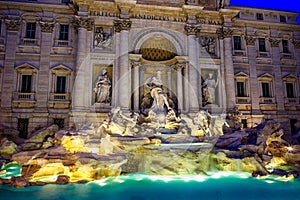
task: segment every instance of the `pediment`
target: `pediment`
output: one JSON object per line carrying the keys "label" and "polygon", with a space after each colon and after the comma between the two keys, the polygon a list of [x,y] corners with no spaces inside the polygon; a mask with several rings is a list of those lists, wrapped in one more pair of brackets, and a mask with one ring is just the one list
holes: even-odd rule
{"label": "pediment", "polygon": [[273,75],[269,73],[265,73],[261,75],[258,77],[259,80],[264,79],[270,79],[268,80],[274,79]]}
{"label": "pediment", "polygon": [[61,65],[57,65],[50,68],[50,70],[54,73],[71,73],[73,70],[67,66],[65,65],[59,64]]}
{"label": "pediment", "polygon": [[235,77],[238,78],[249,78],[249,75],[244,72],[239,72],[235,74]]}
{"label": "pediment", "polygon": [[284,81],[295,81],[299,78],[293,74],[289,74],[285,76],[282,78]]}
{"label": "pediment", "polygon": [[22,64],[14,68],[18,71],[37,71],[40,69],[35,66],[28,63],[23,63],[25,64]]}

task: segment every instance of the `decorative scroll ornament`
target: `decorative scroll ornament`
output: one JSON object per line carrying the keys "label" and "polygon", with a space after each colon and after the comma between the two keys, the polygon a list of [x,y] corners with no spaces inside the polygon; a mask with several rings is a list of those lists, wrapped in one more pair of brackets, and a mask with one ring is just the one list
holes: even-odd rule
{"label": "decorative scroll ornament", "polygon": [[294,39],[292,42],[294,46],[296,49],[300,49],[300,40],[298,39]]}
{"label": "decorative scroll ornament", "polygon": [[271,45],[271,47],[279,47],[280,40],[278,39],[273,38],[269,38],[269,41]]}
{"label": "decorative scroll ornament", "polygon": [[182,62],[178,63],[176,63],[173,67],[176,71],[180,71],[185,68],[186,64]]}
{"label": "decorative scroll ornament", "polygon": [[132,60],[131,61],[131,68],[137,68],[142,66],[142,63],[138,61]]}
{"label": "decorative scroll ornament", "polygon": [[114,21],[115,31],[117,32],[121,32],[123,30],[130,30],[132,22],[130,20],[124,19],[122,20],[118,20]]}
{"label": "decorative scroll ornament", "polygon": [[233,30],[229,28],[224,27],[222,28],[217,30],[218,37],[221,39],[227,38],[232,36]]}
{"label": "decorative scroll ornament", "polygon": [[247,35],[246,37],[245,35],[245,40],[247,45],[254,45],[256,40],[256,37],[251,36]]}
{"label": "decorative scroll ornament", "polygon": [[54,22],[42,22],[41,20],[40,25],[42,33],[43,32],[52,33],[54,29]]}
{"label": "decorative scroll ornament", "polygon": [[196,35],[199,31],[199,27],[197,25],[193,24],[186,24],[185,26],[185,30],[187,35]]}
{"label": "decorative scroll ornament", "polygon": [[91,31],[93,27],[94,23],[94,21],[90,18],[76,18],[75,21],[75,26],[77,29],[80,28],[84,28],[88,30],[89,31]]}
{"label": "decorative scroll ornament", "polygon": [[12,31],[19,31],[21,26],[21,20],[19,19],[6,19],[5,22],[7,30]]}

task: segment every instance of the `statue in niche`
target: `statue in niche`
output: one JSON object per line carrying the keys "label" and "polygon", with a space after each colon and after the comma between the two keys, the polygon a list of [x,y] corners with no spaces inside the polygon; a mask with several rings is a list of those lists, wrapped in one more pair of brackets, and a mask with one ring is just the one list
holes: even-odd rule
{"label": "statue in niche", "polygon": [[215,90],[218,84],[218,78],[216,81],[213,76],[214,74],[211,72],[209,72],[208,76],[205,80],[202,86],[202,91],[204,104],[214,104],[215,102]]}
{"label": "statue in niche", "polygon": [[103,27],[97,27],[95,33],[95,38],[94,43],[95,47],[102,49],[111,49],[112,47],[112,38],[111,34],[107,33],[104,32]]}
{"label": "statue in niche", "polygon": [[107,71],[106,69],[103,69],[102,74],[97,78],[96,85],[94,89],[95,95],[95,102],[98,103],[110,103],[111,101],[110,92],[111,86],[111,82],[108,76]]}
{"label": "statue in niche", "polygon": [[179,120],[176,115],[175,104],[172,99],[168,97],[168,96],[164,91],[162,82],[161,77],[161,73],[162,72],[158,71],[156,76],[154,76],[148,79],[145,84],[149,87],[150,91],[149,93],[145,94],[141,106],[141,113],[144,117],[143,121],[148,122],[155,122],[159,124],[158,126],[163,126],[167,123],[177,121]]}
{"label": "statue in niche", "polygon": [[213,37],[209,37],[203,36],[205,37],[201,37],[200,40],[200,44],[203,50],[207,52],[209,54],[215,54],[215,38]]}
{"label": "statue in niche", "polygon": [[229,6],[230,2],[230,0],[218,0],[217,3],[218,1],[218,5],[217,5],[219,9],[221,9],[227,6]]}

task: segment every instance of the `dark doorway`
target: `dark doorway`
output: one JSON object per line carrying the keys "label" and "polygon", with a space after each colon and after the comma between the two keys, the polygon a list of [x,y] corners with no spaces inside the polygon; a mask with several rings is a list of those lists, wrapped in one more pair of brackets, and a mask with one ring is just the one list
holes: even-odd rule
{"label": "dark doorway", "polygon": [[247,128],[247,119],[242,119],[241,122],[243,124],[243,128]]}
{"label": "dark doorway", "polygon": [[19,132],[19,137],[26,139],[27,139],[28,135],[28,129],[29,119],[27,118],[19,118],[18,121],[18,126],[17,128]]}
{"label": "dark doorway", "polygon": [[290,119],[291,133],[292,135],[297,134],[297,126],[296,128],[297,119]]}
{"label": "dark doorway", "polygon": [[57,126],[61,129],[62,128],[64,128],[64,119],[62,118],[54,118],[53,120],[54,124],[59,125]]}

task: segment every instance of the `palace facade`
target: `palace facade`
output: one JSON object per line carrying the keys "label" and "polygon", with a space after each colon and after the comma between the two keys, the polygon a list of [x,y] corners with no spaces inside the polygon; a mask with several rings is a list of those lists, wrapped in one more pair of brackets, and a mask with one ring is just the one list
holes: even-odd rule
{"label": "palace facade", "polygon": [[[277,120],[283,125],[288,133],[295,133],[295,125],[300,119],[300,27],[297,22],[298,13],[282,11],[231,6],[228,1],[210,0],[171,0],[167,1],[151,0],[5,0],[0,2],[0,125],[20,130],[20,136],[26,138],[36,129],[55,123],[62,127],[69,127],[88,122],[99,123],[106,118],[111,108],[119,107],[125,112],[139,111],[145,104],[145,99],[149,91],[147,84],[153,76],[160,78],[163,84],[163,90],[174,103],[179,113],[195,113],[202,109],[206,109],[212,112],[220,113],[232,110],[237,107],[242,114],[242,122],[245,127],[252,127],[266,120]],[[214,97],[207,98],[204,88],[208,78],[212,79]]]}

